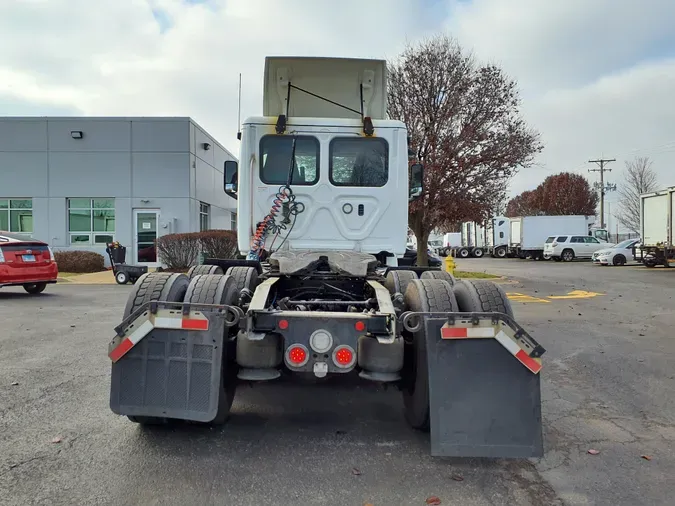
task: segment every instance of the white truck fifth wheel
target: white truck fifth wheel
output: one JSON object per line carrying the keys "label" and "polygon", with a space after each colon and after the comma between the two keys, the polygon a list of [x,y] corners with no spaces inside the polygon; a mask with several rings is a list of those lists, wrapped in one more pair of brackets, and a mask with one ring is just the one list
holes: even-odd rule
{"label": "white truck fifth wheel", "polygon": [[142,425],[187,420],[209,424],[225,422],[229,416],[238,383],[273,381],[281,376],[357,374],[362,380],[393,384],[401,391],[405,418],[414,429],[429,431],[432,456],[503,457],[525,458],[542,455],[540,383],[543,348],[517,323],[505,292],[492,282],[459,280],[439,269],[403,266],[406,243],[408,201],[424,198],[423,165],[409,163],[406,125],[386,118],[386,64],[379,60],[284,57],[266,59],[263,114],[243,121],[239,162],[225,163],[224,191],[237,198],[239,259],[209,259],[186,275],[157,272],[145,274],[134,287],[108,350],[112,365],[110,404],[112,411]]}

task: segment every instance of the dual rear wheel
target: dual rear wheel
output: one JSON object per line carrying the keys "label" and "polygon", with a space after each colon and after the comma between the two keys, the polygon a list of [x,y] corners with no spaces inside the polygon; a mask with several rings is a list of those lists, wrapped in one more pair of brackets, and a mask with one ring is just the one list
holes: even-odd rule
{"label": "dual rear wheel", "polygon": [[[483,280],[456,280],[445,271],[425,271],[418,280],[412,271],[391,271],[391,278],[406,279],[404,298],[406,311],[421,312],[498,312],[513,317],[513,311],[506,295],[502,288],[491,282]],[[419,330],[413,333],[403,331],[407,349],[405,353],[402,390],[405,418],[411,427],[428,432],[430,425],[429,402],[429,385],[425,329],[422,325]]]}
{"label": "dual rear wheel", "polygon": [[[257,270],[249,267],[235,267],[228,269],[228,274],[224,274],[219,266],[199,266],[189,271],[188,275],[177,273],[155,272],[145,274],[139,278],[128,298],[123,317],[126,318],[143,305],[152,301],[181,302],[200,304],[235,305],[243,288],[254,289],[257,282]],[[222,370],[217,414],[210,424],[223,424],[228,418],[235,394],[237,367],[232,344],[224,335],[224,350],[222,358]],[[168,424],[169,419],[161,417],[137,416],[128,416],[129,420],[144,425]]]}

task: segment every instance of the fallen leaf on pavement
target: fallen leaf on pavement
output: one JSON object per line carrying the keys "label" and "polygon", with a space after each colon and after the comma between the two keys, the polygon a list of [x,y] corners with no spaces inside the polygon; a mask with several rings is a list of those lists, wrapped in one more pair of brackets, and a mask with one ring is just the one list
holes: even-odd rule
{"label": "fallen leaf on pavement", "polygon": [[56,444],[56,443],[60,443],[62,440],[62,438],[60,437],[54,437],[51,441],[51,443]]}
{"label": "fallen leaf on pavement", "polygon": [[588,452],[589,454],[593,455],[597,455],[601,452],[599,450],[593,449],[589,449]]}
{"label": "fallen leaf on pavement", "polygon": [[356,468],[353,468],[352,470],[352,474],[357,476],[362,474],[360,470]]}
{"label": "fallen leaf on pavement", "polygon": [[440,505],[441,503],[441,499],[435,496],[432,496],[426,499],[426,504],[429,505]]}
{"label": "fallen leaf on pavement", "polygon": [[464,480],[463,476],[462,476],[458,474],[453,474],[451,477],[452,480],[457,481],[462,481]]}
{"label": "fallen leaf on pavement", "polygon": [[13,382],[12,381],[11,386],[16,386],[20,384],[17,382]]}
{"label": "fallen leaf on pavement", "polygon": [[641,458],[645,460],[650,461],[652,460],[652,457],[647,455],[642,455]]}

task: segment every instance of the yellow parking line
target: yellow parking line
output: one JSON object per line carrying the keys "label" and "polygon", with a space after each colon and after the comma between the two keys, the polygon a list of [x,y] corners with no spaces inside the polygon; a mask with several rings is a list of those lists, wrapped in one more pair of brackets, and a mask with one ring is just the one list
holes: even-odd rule
{"label": "yellow parking line", "polygon": [[570,292],[566,295],[556,296],[548,296],[548,298],[553,299],[583,299],[592,298],[601,295],[606,295],[602,293],[591,292],[580,290],[575,290]]}
{"label": "yellow parking line", "polygon": [[542,299],[519,293],[509,292],[505,295],[511,300],[516,302],[533,303],[550,303],[549,300]]}
{"label": "yellow parking line", "polygon": [[546,298],[540,298],[516,292],[507,292],[506,294],[509,299],[515,302],[532,303],[549,303],[553,300],[585,299],[586,299],[604,295],[604,293],[592,292],[581,290],[573,290],[565,295],[549,296]]}

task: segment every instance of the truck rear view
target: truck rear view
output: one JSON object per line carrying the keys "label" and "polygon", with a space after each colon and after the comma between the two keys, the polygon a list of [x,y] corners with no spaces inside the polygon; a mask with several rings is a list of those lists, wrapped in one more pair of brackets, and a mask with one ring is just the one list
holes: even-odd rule
{"label": "truck rear view", "polygon": [[405,253],[408,201],[424,198],[423,166],[409,163],[406,125],[386,118],[386,67],[383,61],[315,58],[267,58],[263,116],[247,118],[242,127],[240,162],[226,162],[224,190],[238,200],[239,259],[209,259],[186,274],[150,273],[139,279],[130,296],[108,351],[112,364],[111,410],[141,424],[167,423],[177,419],[213,424],[228,420],[238,385],[309,374],[319,378],[329,375],[358,375],[362,380],[392,385],[401,391],[404,416],[411,427],[430,432],[432,456],[532,457],[542,455],[540,380],[542,348],[516,321],[505,292],[489,281],[462,281],[439,269],[400,267]]}
{"label": "truck rear view", "polygon": [[640,201],[641,217],[640,215],[641,229],[640,259],[646,267],[654,267],[659,264],[669,268],[669,262],[675,255],[675,247],[673,243],[673,225],[675,225],[675,216],[673,212],[673,203],[675,192],[675,187],[671,187],[661,191],[642,195]]}

